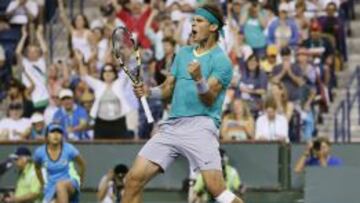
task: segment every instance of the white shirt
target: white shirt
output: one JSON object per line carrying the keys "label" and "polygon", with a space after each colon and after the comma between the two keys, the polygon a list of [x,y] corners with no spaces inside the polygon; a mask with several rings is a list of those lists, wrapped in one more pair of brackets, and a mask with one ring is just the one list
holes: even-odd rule
{"label": "white shirt", "polygon": [[103,176],[99,184],[98,190],[106,184],[107,184],[107,191],[105,196],[101,202],[102,203],[112,203],[116,202],[112,199],[115,197],[113,189],[114,182],[112,181],[108,181],[107,183],[107,176],[105,176],[107,175]]}
{"label": "white shirt", "polygon": [[52,121],[53,123],[53,118],[56,112],[58,111],[59,107],[52,105],[48,105],[45,110],[44,113],[44,118],[45,122],[47,125],[51,123]]}
{"label": "white shirt", "polygon": [[286,140],[288,143],[288,123],[286,117],[280,114],[275,114],[275,119],[271,121],[269,120],[267,115],[265,114],[259,117],[256,122],[256,128],[255,139],[259,140],[260,139],[264,139],[269,141]]}
{"label": "white shirt", "polygon": [[[99,109],[100,101],[106,89],[106,85],[104,81],[99,80],[87,75],[82,77],[82,80],[86,82],[90,87],[90,88],[94,90],[95,98],[95,100],[90,112],[90,114],[92,118],[96,118]],[[125,86],[124,81],[117,78],[112,84],[111,88],[113,92],[120,101],[121,107],[121,116],[124,116],[131,111],[131,107],[125,94]]]}
{"label": "white shirt", "polygon": [[[46,66],[45,59],[46,58],[42,57],[36,61],[32,62],[27,59],[28,58],[23,58],[22,64],[23,64],[24,69],[34,83],[35,87],[31,95],[33,103],[36,105],[37,102],[45,101],[49,99],[49,94],[46,85],[46,77],[47,79],[46,70]],[[29,80],[25,74],[22,75],[22,80],[25,86],[29,87],[31,84]]]}
{"label": "white shirt", "polygon": [[26,5],[22,6],[19,7],[19,3],[17,0],[13,0],[8,6],[6,10],[6,13],[9,13],[15,10],[15,11],[10,20],[10,23],[15,24],[27,24],[29,20],[26,14],[24,6],[27,8],[31,15],[37,17],[38,15],[39,10],[38,6],[35,2],[31,1],[28,0],[25,4]]}
{"label": "white shirt", "polygon": [[19,133],[22,134],[31,127],[31,123],[30,119],[26,118],[20,118],[19,120],[15,120],[10,118],[5,118],[0,121],[0,132],[8,131],[9,135],[8,139],[11,140],[19,140],[21,139],[21,135],[20,137]]}

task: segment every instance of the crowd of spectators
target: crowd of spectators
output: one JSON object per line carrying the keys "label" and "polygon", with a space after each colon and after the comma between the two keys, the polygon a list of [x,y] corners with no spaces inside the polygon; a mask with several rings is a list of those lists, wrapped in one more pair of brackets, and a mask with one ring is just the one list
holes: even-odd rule
{"label": "crowd of spectators", "polygon": [[[45,126],[51,122],[59,122],[66,130],[66,137],[71,140],[150,138],[159,120],[166,119],[169,106],[167,102],[153,99],[148,100],[152,112],[156,121],[154,125],[147,123],[143,110],[133,92],[131,82],[118,67],[111,54],[111,33],[116,26],[125,26],[135,34],[141,47],[143,81],[149,86],[160,85],[170,71],[172,62],[179,47],[191,44],[191,21],[192,13],[197,6],[206,2],[218,3],[226,15],[225,35],[221,39],[219,44],[228,54],[233,64],[234,72],[233,79],[225,97],[223,120],[220,131],[222,140],[275,140],[296,142],[309,140],[316,136],[316,125],[322,122],[322,115],[327,112],[334,98],[333,89],[337,86],[335,71],[340,71],[347,60],[346,41],[351,9],[348,1],[332,0],[234,0],[230,1],[180,0],[111,0],[101,1],[99,9],[101,17],[89,20],[86,9],[70,19],[64,0],[1,0],[0,8],[0,100],[6,111],[0,121],[0,140],[30,140],[43,139]],[[68,35],[68,55],[60,61],[50,57],[48,46],[50,42],[45,39],[48,23],[57,7],[60,21]],[[136,63],[135,59],[130,59],[129,65]]]}

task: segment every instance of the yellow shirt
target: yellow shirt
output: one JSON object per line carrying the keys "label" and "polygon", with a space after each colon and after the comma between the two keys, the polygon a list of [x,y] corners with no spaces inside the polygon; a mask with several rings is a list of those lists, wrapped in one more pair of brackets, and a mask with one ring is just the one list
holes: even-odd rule
{"label": "yellow shirt", "polygon": [[[41,193],[41,187],[35,171],[35,167],[34,163],[31,163],[31,162],[26,165],[24,169],[19,176],[16,184],[15,193],[15,197],[20,197],[26,195],[30,193]],[[36,203],[41,203],[40,199],[39,199],[34,202]]]}

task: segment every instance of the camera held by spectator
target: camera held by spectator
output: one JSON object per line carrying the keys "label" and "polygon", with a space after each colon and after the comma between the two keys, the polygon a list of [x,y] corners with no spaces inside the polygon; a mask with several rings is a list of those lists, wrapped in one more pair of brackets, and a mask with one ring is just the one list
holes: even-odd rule
{"label": "camera held by spectator", "polygon": [[128,171],[128,167],[126,165],[122,164],[118,164],[105,175],[104,175],[99,184],[97,195],[98,200],[103,203],[108,202],[121,202],[121,197],[123,192],[124,186],[124,179]]}

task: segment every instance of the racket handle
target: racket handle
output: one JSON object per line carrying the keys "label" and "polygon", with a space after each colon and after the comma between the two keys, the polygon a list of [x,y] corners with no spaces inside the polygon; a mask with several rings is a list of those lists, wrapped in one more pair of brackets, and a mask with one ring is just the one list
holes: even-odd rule
{"label": "racket handle", "polygon": [[152,123],[154,122],[154,118],[153,117],[147,101],[145,96],[142,96],[140,100],[141,100],[141,103],[145,113],[147,120],[148,123]]}

